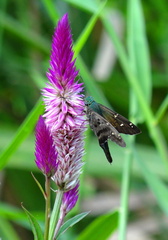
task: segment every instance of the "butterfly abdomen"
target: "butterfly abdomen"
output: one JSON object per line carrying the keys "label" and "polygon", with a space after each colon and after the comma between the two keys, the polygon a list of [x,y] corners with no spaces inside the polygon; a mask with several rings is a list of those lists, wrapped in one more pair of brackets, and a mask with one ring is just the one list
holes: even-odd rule
{"label": "butterfly abdomen", "polygon": [[113,163],[111,162],[113,161],[109,150],[108,142],[107,141],[100,143],[99,141],[99,143],[104,152],[109,163]]}

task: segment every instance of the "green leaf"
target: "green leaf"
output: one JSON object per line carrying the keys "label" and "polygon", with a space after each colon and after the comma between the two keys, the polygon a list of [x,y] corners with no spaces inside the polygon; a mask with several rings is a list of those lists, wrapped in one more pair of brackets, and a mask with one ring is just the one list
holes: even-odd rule
{"label": "green leaf", "polygon": [[[8,222],[9,220],[16,223],[21,226],[22,226],[27,229],[30,229],[30,225],[28,221],[27,217],[23,211],[18,208],[2,202],[0,202],[0,217],[5,220],[5,218]],[[38,216],[38,221],[42,223],[42,222],[44,218],[44,213],[40,211],[33,211],[33,215],[34,215]]]}
{"label": "green leaf", "polygon": [[22,207],[26,214],[29,220],[32,227],[32,229],[34,236],[34,240],[42,240],[44,239],[42,230],[41,229],[37,221],[33,215],[27,210],[22,206]]}
{"label": "green leaf", "polygon": [[53,22],[54,23],[56,23],[58,20],[60,16],[59,16],[60,14],[58,12],[56,7],[55,6],[55,2],[51,0],[42,0],[43,3],[46,11],[48,12],[48,14]]}
{"label": "green leaf", "polygon": [[117,229],[118,225],[118,210],[115,211],[101,216],[97,218],[78,236],[77,240],[87,240],[89,239],[96,240],[98,239],[105,240]]}
{"label": "green leaf", "polygon": [[8,161],[10,156],[12,155],[23,141],[30,133],[33,129],[36,122],[40,114],[44,113],[43,112],[44,107],[41,100],[39,100],[33,109],[26,118],[22,124],[19,128],[12,140],[7,147],[2,153],[0,157],[0,169],[2,169]]}
{"label": "green leaf", "polygon": [[91,12],[95,12],[97,10],[98,6],[97,1],[95,0],[89,1],[91,0],[80,1],[82,0],[64,0],[65,2],[69,2],[68,3],[73,5],[84,10],[90,11]]}
{"label": "green leaf", "polygon": [[86,216],[87,216],[89,212],[83,212],[85,213],[81,213],[66,221],[61,227],[58,233],[57,238],[69,228],[76,224],[77,223],[81,220]]}
{"label": "green leaf", "polygon": [[160,121],[162,117],[163,117],[165,113],[168,108],[168,94],[162,102],[156,114],[155,121],[156,126]]}
{"label": "green leaf", "polygon": [[9,223],[11,222],[6,220],[6,219],[0,217],[0,237],[1,237],[0,239],[8,239],[17,240],[21,240],[17,233],[15,228],[12,223]]}
{"label": "green leaf", "polygon": [[[129,60],[132,71],[136,77],[138,81],[143,92],[144,98],[146,102],[150,105],[151,97],[152,84],[151,83],[151,75],[150,62],[148,46],[145,30],[145,26],[143,14],[141,5],[139,0],[129,0],[128,3],[128,21],[127,25],[128,32],[127,37],[127,41]],[[133,114],[137,116],[138,116],[141,121],[143,120],[143,116],[142,112],[139,111],[139,107],[137,107],[138,101],[135,94],[134,95],[132,91],[131,100],[131,104],[133,105],[132,110]]]}
{"label": "green leaf", "polygon": [[[128,150],[127,154],[125,154],[125,157],[123,165],[122,182],[121,188],[121,192],[120,209],[122,209],[119,216],[119,220],[118,235],[118,239],[120,240],[124,240],[126,236],[127,227],[128,221],[128,214],[129,196],[129,191],[130,187],[131,177],[133,162],[133,152]],[[128,140],[128,144],[127,146],[129,150],[134,143],[135,137],[131,136],[129,136]]]}
{"label": "green leaf", "polygon": [[142,159],[141,160],[137,154],[135,159],[136,159],[141,169],[142,174],[143,174],[146,181],[153,193],[156,198],[158,203],[160,207],[163,211],[164,212],[168,215],[168,189],[167,187],[159,177],[151,171],[150,170],[150,169],[145,162]]}
{"label": "green leaf", "polygon": [[31,171],[31,174],[37,185],[42,193],[44,197],[45,200],[46,198],[45,191],[43,189],[40,183],[33,174]]}
{"label": "green leaf", "polygon": [[105,2],[102,3],[104,4],[101,4],[97,11],[92,16],[87,24],[80,35],[75,44],[74,51],[75,55],[74,53],[74,58],[78,55],[81,50],[89,37],[98,19],[102,11],[105,6]]}

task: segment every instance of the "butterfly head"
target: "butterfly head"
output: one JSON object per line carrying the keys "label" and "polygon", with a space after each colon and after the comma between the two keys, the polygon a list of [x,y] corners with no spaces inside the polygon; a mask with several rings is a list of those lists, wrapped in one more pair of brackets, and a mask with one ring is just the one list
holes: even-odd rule
{"label": "butterfly head", "polygon": [[86,106],[90,106],[94,101],[94,100],[92,96],[89,96],[85,98],[85,104]]}

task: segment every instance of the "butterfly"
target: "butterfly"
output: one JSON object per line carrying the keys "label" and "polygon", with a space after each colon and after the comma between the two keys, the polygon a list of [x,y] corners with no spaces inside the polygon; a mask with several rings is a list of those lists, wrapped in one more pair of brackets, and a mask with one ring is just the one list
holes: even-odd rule
{"label": "butterfly", "polygon": [[103,150],[109,163],[112,163],[112,158],[109,150],[108,143],[108,139],[109,139],[117,144],[122,147],[123,147],[127,146],[120,134],[121,133],[126,134],[133,135],[141,133],[141,130],[135,125],[126,118],[114,111],[101,104],[96,102],[93,98],[93,97],[90,96],[85,98],[86,113],[90,127],[98,138],[99,144],[100,146]]}

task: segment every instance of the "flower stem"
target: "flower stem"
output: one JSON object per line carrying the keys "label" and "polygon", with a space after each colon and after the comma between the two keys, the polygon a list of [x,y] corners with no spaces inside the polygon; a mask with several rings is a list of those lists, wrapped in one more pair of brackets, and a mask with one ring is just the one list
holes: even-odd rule
{"label": "flower stem", "polygon": [[62,204],[63,193],[65,193],[61,190],[59,189],[58,188],[57,193],[53,209],[51,216],[51,219],[49,233],[49,240],[52,240],[54,236],[55,229],[57,224],[60,212],[61,202]]}
{"label": "flower stem", "polygon": [[66,210],[62,209],[61,215],[57,223],[54,235],[54,239],[56,239],[56,237],[61,226],[62,226],[64,219],[65,215],[65,211]]}
{"label": "flower stem", "polygon": [[45,183],[45,184],[46,200],[45,198],[46,202],[45,213],[45,227],[44,236],[44,240],[48,240],[49,231],[50,219],[50,178],[46,176]]}

